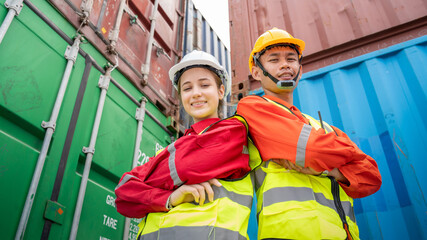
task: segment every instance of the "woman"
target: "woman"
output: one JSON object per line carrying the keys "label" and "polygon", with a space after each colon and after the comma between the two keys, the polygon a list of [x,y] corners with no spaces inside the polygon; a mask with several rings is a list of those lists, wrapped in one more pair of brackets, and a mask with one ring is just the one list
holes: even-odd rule
{"label": "woman", "polygon": [[[172,67],[169,73],[170,78],[177,89],[184,109],[193,118],[194,124],[186,130],[184,135],[146,163],[124,174],[115,191],[117,196],[116,201],[117,210],[124,216],[138,218],[148,216],[140,223],[140,231],[141,239],[247,239],[246,233],[253,193],[253,186],[248,173],[251,169],[249,162],[247,139],[247,131],[245,125],[235,118],[220,120],[218,111],[225,93],[225,85],[229,80],[226,72],[212,55],[201,51],[194,51],[184,57],[181,62]],[[204,204],[206,192],[210,203]]]}

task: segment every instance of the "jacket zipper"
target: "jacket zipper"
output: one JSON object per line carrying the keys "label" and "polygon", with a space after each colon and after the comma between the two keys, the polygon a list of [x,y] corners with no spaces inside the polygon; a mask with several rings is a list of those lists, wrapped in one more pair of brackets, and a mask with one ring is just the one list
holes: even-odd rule
{"label": "jacket zipper", "polygon": [[338,215],[339,215],[341,220],[343,224],[343,227],[347,234],[347,240],[351,240],[353,239],[350,233],[347,221],[346,220],[346,216],[343,208],[341,203],[339,191],[340,191],[338,182],[332,177],[328,177],[331,181],[331,191],[334,199],[334,203],[337,210]]}

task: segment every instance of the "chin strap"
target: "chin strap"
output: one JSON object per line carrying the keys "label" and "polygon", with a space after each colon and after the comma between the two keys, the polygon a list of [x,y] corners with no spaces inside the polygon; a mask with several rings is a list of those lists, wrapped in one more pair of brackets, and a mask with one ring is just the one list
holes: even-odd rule
{"label": "chin strap", "polygon": [[274,82],[275,82],[278,88],[281,89],[294,89],[296,86],[296,82],[299,77],[300,73],[301,67],[300,67],[298,72],[296,76],[291,80],[279,80],[266,71],[265,69],[259,61],[254,55],[253,57],[254,63],[262,70],[264,75],[268,77]]}

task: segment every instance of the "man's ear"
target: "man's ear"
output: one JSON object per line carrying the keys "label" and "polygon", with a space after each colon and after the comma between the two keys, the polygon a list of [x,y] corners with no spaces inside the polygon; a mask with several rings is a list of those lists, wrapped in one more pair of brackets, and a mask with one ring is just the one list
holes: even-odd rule
{"label": "man's ear", "polygon": [[255,80],[260,81],[261,81],[261,74],[263,74],[263,72],[260,68],[256,66],[252,66],[252,76]]}

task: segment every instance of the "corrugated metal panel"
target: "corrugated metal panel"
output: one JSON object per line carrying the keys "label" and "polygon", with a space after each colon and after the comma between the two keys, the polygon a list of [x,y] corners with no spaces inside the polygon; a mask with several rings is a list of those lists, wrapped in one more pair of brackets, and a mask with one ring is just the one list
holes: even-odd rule
{"label": "corrugated metal panel", "polygon": [[[207,21],[196,7],[192,1],[188,1],[187,6],[185,24],[184,40],[183,55],[184,56],[194,50],[202,50],[211,54],[217,58],[219,62],[227,71],[230,75],[230,67],[228,59],[230,59],[230,52]],[[180,113],[182,123],[185,128],[191,125],[192,120],[186,113],[182,107]],[[227,116],[228,113],[232,113],[232,108],[225,108],[223,115]],[[227,101],[230,101],[230,94],[227,98]]]}
{"label": "corrugated metal panel", "polygon": [[[383,180],[383,185],[378,192],[368,197],[355,200],[355,211],[361,239],[427,239],[427,202],[424,194],[427,190],[427,167],[425,163],[427,150],[427,69],[427,36],[419,38],[314,71],[303,75],[294,95],[294,104],[314,118],[320,110],[323,119],[345,131],[358,146],[377,161]],[[252,93],[262,94],[261,90]]]}
{"label": "corrugated metal panel", "polygon": [[[77,28],[81,27],[81,31],[90,42],[111,62],[116,62],[115,51],[119,54],[119,68],[133,84],[151,100],[155,103],[157,107],[167,115],[174,115],[176,100],[172,97],[173,91],[172,86],[168,78],[168,70],[175,63],[175,59],[181,56],[181,44],[184,9],[185,0],[159,0],[157,10],[154,16],[152,16],[156,0],[118,0],[114,1],[102,0],[95,1],[89,0],[48,0]],[[145,73],[144,66],[146,64],[152,18],[155,22],[154,41],[150,53],[151,57],[148,78],[144,78]],[[89,17],[86,25],[80,25],[86,13]],[[118,39],[113,40],[114,31],[117,31]],[[121,3],[125,8],[120,10]]]}
{"label": "corrugated metal panel", "polygon": [[356,39],[423,17],[427,14],[427,2],[420,0],[359,1],[343,0],[326,0],[322,1],[310,0],[296,1],[298,0],[230,0],[230,13],[245,15],[251,20],[245,19],[231,18],[234,24],[240,21],[244,24],[249,24],[252,30],[250,32],[250,39],[253,41],[266,30],[275,27],[280,27],[305,40],[307,44],[306,55],[310,54]]}
{"label": "corrugated metal panel", "polygon": [[[231,42],[233,83],[236,84],[247,81],[246,85],[252,90],[259,86],[253,86],[250,78],[247,63],[248,58],[254,43],[260,34],[273,27],[281,28],[290,32],[293,36],[302,39],[306,42],[306,49],[304,53],[304,71],[307,72],[374,51],[419,37],[427,35],[427,2],[422,0],[386,0],[371,1],[329,0],[321,1],[311,0],[229,0],[230,16],[230,32]],[[248,93],[242,90],[236,94],[242,94]]]}
{"label": "corrugated metal panel", "polygon": [[193,3],[192,1],[188,1],[186,16],[185,30],[183,56],[184,56],[193,50],[202,50],[207,52],[211,54],[216,57],[223,67],[230,73],[230,67],[226,63],[225,58],[230,58],[230,52],[207,21]]}
{"label": "corrugated metal panel", "polygon": [[[64,53],[71,39],[67,34],[74,36],[77,30],[47,1],[36,1],[36,6],[27,1],[21,13],[13,21],[0,46],[0,121],[0,204],[0,239],[14,239],[26,199],[42,147],[46,130],[41,126],[41,122],[49,120],[67,63]],[[81,44],[80,53],[76,57],[62,103],[45,162],[42,168],[37,190],[32,197],[33,201],[23,239],[69,239],[76,202],[82,182],[82,174],[87,158],[81,148],[89,146],[101,90],[97,82],[106,71],[99,65],[108,62],[92,43]],[[135,149],[138,153],[138,164],[142,164],[162,146],[167,146],[171,141],[170,132],[165,127],[167,119],[153,102],[147,102],[145,112],[141,145],[135,147],[138,121],[135,116],[139,101],[144,95],[116,68],[112,73],[112,81],[109,85],[101,118],[91,165],[76,239],[123,239],[124,233],[129,234],[129,239],[136,239],[137,223],[132,220],[130,229],[125,229],[125,218],[116,211],[114,189],[123,173],[131,170]],[[0,18],[2,22],[7,9],[0,5]],[[51,208],[56,203],[61,204],[61,212]],[[47,200],[51,200],[52,205],[46,205]],[[57,218],[47,218],[53,215]]]}

